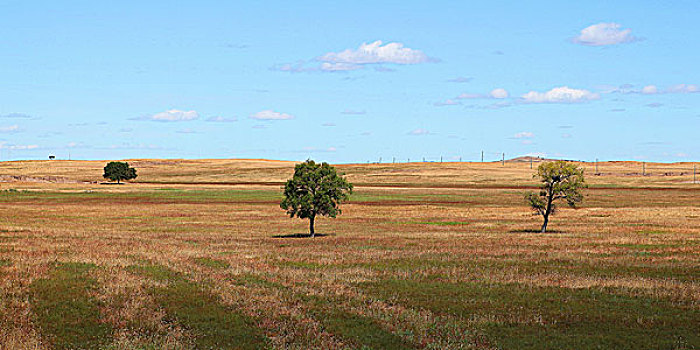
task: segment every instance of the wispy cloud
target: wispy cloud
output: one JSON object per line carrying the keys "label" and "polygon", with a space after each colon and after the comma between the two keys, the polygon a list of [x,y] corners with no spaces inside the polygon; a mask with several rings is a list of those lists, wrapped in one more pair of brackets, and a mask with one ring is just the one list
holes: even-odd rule
{"label": "wispy cloud", "polygon": [[38,147],[40,146],[34,144],[28,145],[19,145],[7,143],[6,141],[0,141],[0,149],[13,150],[31,150],[40,148]]}
{"label": "wispy cloud", "polygon": [[520,133],[516,133],[513,137],[515,139],[533,138],[535,136],[534,133],[530,132],[518,132]]}
{"label": "wispy cloud", "polygon": [[408,133],[409,135],[418,136],[425,135],[429,135],[430,133],[428,130],[420,128],[412,130]]}
{"label": "wispy cloud", "polygon": [[531,91],[521,96],[521,100],[526,103],[579,103],[600,99],[600,94],[581,89],[574,89],[564,86],[551,89],[551,90],[544,92]]}
{"label": "wispy cloud", "polygon": [[367,111],[363,110],[358,110],[346,109],[342,111],[341,114],[348,115],[365,115]]}
{"label": "wispy cloud", "polygon": [[5,119],[39,119],[37,118],[27,114],[19,113],[10,113],[8,114],[0,115],[0,118]]}
{"label": "wispy cloud", "polygon": [[579,35],[573,39],[574,42],[582,45],[591,46],[607,46],[633,42],[639,40],[639,39],[633,36],[630,29],[622,29],[621,25],[617,23],[598,23],[582,29]]}
{"label": "wispy cloud", "polygon": [[458,83],[467,83],[472,81],[473,79],[472,77],[468,77],[461,76],[453,78],[447,80],[447,82]]}
{"label": "wispy cloud", "polygon": [[20,129],[18,125],[11,125],[9,126],[0,126],[0,133],[15,133],[20,131]]}
{"label": "wispy cloud", "polygon": [[238,119],[235,117],[227,117],[217,116],[213,116],[206,119],[207,122],[216,122],[223,123],[236,122]]}
{"label": "wispy cloud", "polygon": [[289,114],[277,112],[272,110],[264,110],[253,114],[249,117],[252,119],[261,120],[287,120],[294,119],[294,116]]}
{"label": "wispy cloud", "polygon": [[169,122],[173,122],[188,121],[195,120],[199,118],[199,114],[193,110],[189,111],[185,111],[174,109],[172,109],[167,111],[154,114],[154,115],[139,117],[135,118],[131,118],[131,120],[143,120],[148,121]]}

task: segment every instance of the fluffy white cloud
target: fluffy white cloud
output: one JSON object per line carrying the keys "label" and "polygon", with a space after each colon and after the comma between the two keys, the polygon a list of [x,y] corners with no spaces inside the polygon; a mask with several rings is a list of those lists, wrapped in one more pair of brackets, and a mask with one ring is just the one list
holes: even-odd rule
{"label": "fluffy white cloud", "polygon": [[535,91],[531,91],[521,96],[522,100],[527,103],[576,103],[599,99],[600,95],[597,93],[593,93],[587,90],[572,89],[566,86],[561,87],[557,87],[543,93]]}
{"label": "fluffy white cloud", "polygon": [[498,88],[493,90],[490,93],[490,97],[497,99],[504,99],[508,97],[510,95],[509,94],[506,89]]}
{"label": "fluffy white cloud", "polygon": [[654,85],[646,85],[648,86],[644,86],[641,91],[642,94],[654,94],[658,93],[658,88]]}
{"label": "fluffy white cloud", "polygon": [[422,135],[427,135],[431,133],[428,130],[420,128],[416,129],[415,129],[409,132],[409,135],[413,135],[417,136]]}
{"label": "fluffy white cloud", "polygon": [[394,42],[383,45],[381,39],[371,43],[364,43],[357,49],[348,49],[341,52],[330,52],[318,58],[319,61],[338,64],[353,65],[376,64],[386,63],[401,64],[415,64],[428,62],[430,60],[428,56],[421,51],[405,47],[402,43],[398,43]]}
{"label": "fluffy white cloud", "polygon": [[519,132],[514,135],[514,138],[518,139],[529,138],[533,138],[535,135],[531,132]]}
{"label": "fluffy white cloud", "polygon": [[166,122],[186,121],[195,120],[199,118],[199,116],[197,112],[193,110],[191,111],[185,111],[174,109],[159,113],[143,118],[138,118],[136,119]]}
{"label": "fluffy white cloud", "polygon": [[250,118],[260,120],[287,120],[292,119],[295,117],[289,114],[277,112],[270,110],[264,110],[259,112],[258,112],[250,116]]}
{"label": "fluffy white cloud", "polygon": [[574,42],[584,45],[593,46],[602,46],[613,45],[632,42],[638,40],[631,33],[631,29],[622,29],[622,25],[615,23],[597,23],[581,30],[580,35],[574,38]]}

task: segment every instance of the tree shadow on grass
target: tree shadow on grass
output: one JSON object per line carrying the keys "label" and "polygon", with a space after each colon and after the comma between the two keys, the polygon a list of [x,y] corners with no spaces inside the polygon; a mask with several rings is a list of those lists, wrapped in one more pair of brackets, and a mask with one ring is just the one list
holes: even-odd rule
{"label": "tree shadow on grass", "polygon": [[[275,235],[271,237],[273,238],[310,238],[310,234],[308,233],[294,233],[292,234]],[[331,236],[334,234],[330,234],[316,233],[315,238]]]}
{"label": "tree shadow on grass", "polygon": [[[507,232],[512,233],[542,233],[540,229],[519,229],[515,230],[510,230]],[[544,233],[565,233],[564,231],[556,230],[548,230]]]}

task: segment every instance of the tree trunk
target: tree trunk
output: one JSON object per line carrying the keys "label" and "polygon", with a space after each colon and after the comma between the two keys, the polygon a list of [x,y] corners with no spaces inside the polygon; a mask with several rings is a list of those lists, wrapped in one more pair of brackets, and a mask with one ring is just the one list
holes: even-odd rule
{"label": "tree trunk", "polygon": [[549,216],[552,212],[553,193],[553,188],[551,185],[548,189],[547,194],[547,206],[545,211],[543,215],[544,219],[543,225],[542,225],[541,229],[541,233],[545,233],[546,231],[547,226],[549,218]]}
{"label": "tree trunk", "polygon": [[310,236],[312,239],[315,235],[315,233],[314,226],[315,216],[311,216],[309,219],[310,220],[309,223]]}
{"label": "tree trunk", "polygon": [[120,179],[118,177],[117,181],[119,185],[120,183]]}
{"label": "tree trunk", "polygon": [[545,233],[546,231],[547,226],[549,217],[549,214],[545,214],[544,216],[544,220],[543,224],[541,228],[541,233]]}

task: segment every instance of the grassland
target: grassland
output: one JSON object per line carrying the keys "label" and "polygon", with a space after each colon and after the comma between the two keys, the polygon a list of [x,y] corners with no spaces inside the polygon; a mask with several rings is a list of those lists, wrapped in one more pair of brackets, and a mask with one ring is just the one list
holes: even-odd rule
{"label": "grassland", "polygon": [[138,182],[120,186],[99,184],[103,162],[0,162],[0,174],[11,180],[0,185],[0,349],[332,349],[355,348],[390,349],[564,349],[700,349],[700,185],[693,185],[689,164],[647,166],[667,169],[664,174],[641,176],[639,163],[601,163],[601,176],[588,175],[590,187],[580,209],[564,209],[552,219],[549,234],[534,232],[541,222],[524,206],[523,193],[534,185],[528,163],[365,164],[340,166],[357,188],[339,219],[318,219],[317,231],[325,235],[314,239],[296,238],[308,228],[306,222],[286,217],[279,207],[280,183],[292,174],[293,162],[206,160],[130,160],[139,170]]}

